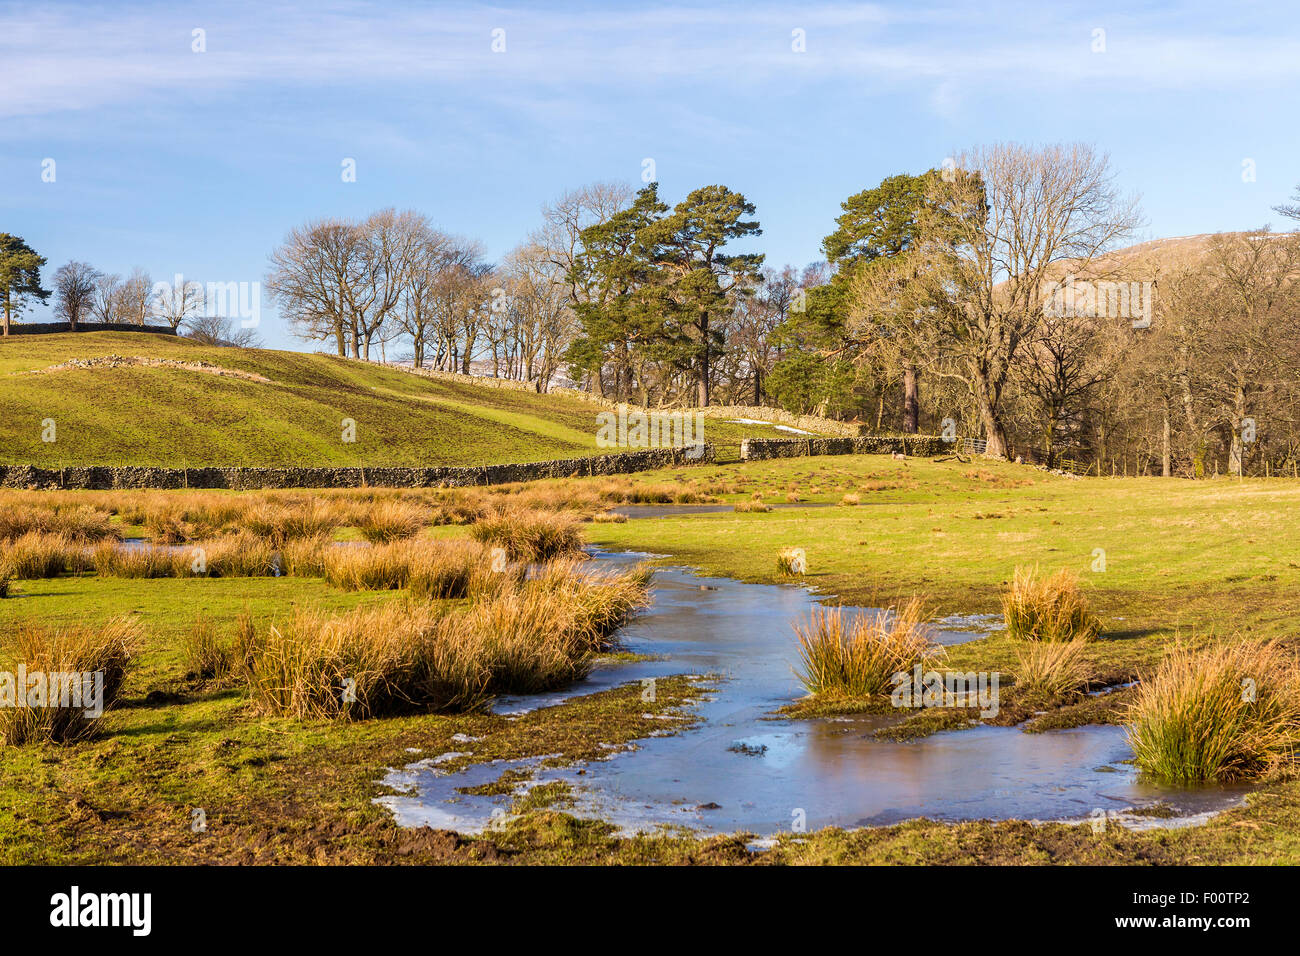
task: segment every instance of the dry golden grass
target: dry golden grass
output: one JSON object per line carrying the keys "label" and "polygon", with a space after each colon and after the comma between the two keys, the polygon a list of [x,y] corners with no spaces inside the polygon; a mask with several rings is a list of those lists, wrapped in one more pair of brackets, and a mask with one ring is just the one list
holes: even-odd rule
{"label": "dry golden grass", "polygon": [[1153,675],[1144,677],[1129,713],[1129,739],[1136,761],[1143,770],[1169,780],[1190,782],[1264,777],[1292,765],[1300,735],[1300,674],[1294,654],[1278,643],[1236,640],[1198,651],[1181,645],[1170,652]]}
{"label": "dry golden grass", "polygon": [[1062,702],[1078,695],[1086,685],[1090,672],[1085,655],[1086,641],[1077,640],[1035,643],[1017,651],[1017,667],[1015,673],[1015,686],[1033,700],[1044,704]]}
{"label": "dry golden grass", "polygon": [[375,543],[387,543],[415,536],[428,524],[430,515],[425,506],[396,500],[378,501],[362,511],[353,524],[366,540]]}
{"label": "dry golden grass", "polygon": [[30,531],[17,538],[0,544],[0,572],[13,579],[26,580],[56,577],[65,572],[78,572],[90,569],[90,561],[87,547],[61,535]]}
{"label": "dry golden grass", "polygon": [[44,673],[48,696],[42,701],[27,700],[30,706],[0,707],[0,742],[9,745],[46,741],[63,743],[83,739],[94,734],[99,727],[98,718],[86,712],[93,707],[94,687],[90,681],[70,692],[65,684],[57,695],[52,692],[52,675],[86,675],[98,673],[102,682],[100,706],[105,710],[116,701],[130,660],[142,642],[138,623],[130,618],[118,617],[99,628],[73,628],[51,629],[29,626],[18,628],[13,638],[14,656],[12,671],[22,666],[28,675]]}
{"label": "dry golden grass", "polygon": [[422,601],[395,602],[334,616],[301,609],[288,621],[257,629],[247,617],[239,625],[233,654],[256,708],[263,713],[310,718],[369,717],[415,709],[450,711],[478,708],[494,694],[534,692],[561,686],[588,673],[593,653],[608,645],[609,634],[645,599],[648,572],[596,573],[566,561],[544,566],[533,580],[504,578],[470,606],[452,612]]}
{"label": "dry golden grass", "polygon": [[479,542],[504,548],[511,560],[542,561],[579,552],[582,546],[582,536],[577,519],[571,515],[544,511],[508,510],[480,520],[470,527],[470,535]]}
{"label": "dry golden grass", "polygon": [[928,617],[919,598],[914,597],[902,607],[874,615],[860,615],[846,620],[841,608],[815,608],[808,622],[795,624],[802,670],[796,674],[810,694],[836,697],[863,698],[889,694],[893,687],[893,674],[909,671],[926,657],[930,650]]}
{"label": "dry golden grass", "polygon": [[1042,641],[1094,640],[1100,632],[1100,620],[1088,610],[1087,603],[1080,590],[1077,575],[1065,568],[1050,576],[1039,578],[1035,569],[1017,568],[1011,589],[1003,596],[1002,608],[1008,635],[1014,639]]}

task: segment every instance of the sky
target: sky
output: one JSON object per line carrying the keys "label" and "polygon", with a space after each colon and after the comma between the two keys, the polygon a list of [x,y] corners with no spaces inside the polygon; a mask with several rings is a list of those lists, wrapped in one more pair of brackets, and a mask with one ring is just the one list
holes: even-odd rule
{"label": "sky", "polygon": [[[1121,188],[1139,195],[1146,224],[1133,240],[1287,224],[1271,209],[1295,193],[1300,173],[1300,21],[1293,3],[766,3],[435,3],[261,3],[0,3],[0,231],[18,234],[47,259],[46,279],[68,259],[123,274],[141,265],[157,280],[254,283],[264,279],[269,254],[290,229],[322,216],[358,217],[389,206],[419,210],[445,231],[478,239],[497,260],[540,225],[541,205],[586,182],[656,180],[669,203],[702,185],[722,183],[753,201],[764,232],[740,251],[762,251],[772,266],[815,262],[845,198],[895,173],[925,171],[971,147],[1009,141],[1039,145],[1083,140],[1108,153]],[[320,346],[293,338],[263,296],[258,332],[268,346],[311,350]]]}

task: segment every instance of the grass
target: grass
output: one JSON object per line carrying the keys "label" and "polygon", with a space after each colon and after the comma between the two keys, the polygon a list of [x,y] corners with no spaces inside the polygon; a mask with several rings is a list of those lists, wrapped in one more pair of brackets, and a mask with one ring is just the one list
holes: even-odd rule
{"label": "grass", "polygon": [[[0,862],[562,863],[1187,864],[1300,862],[1300,780],[1271,775],[1242,804],[1199,826],[1142,832],[1054,824],[919,821],[852,831],[829,829],[779,838],[769,852],[749,853],[745,834],[704,840],[669,834],[627,839],[607,824],[538,810],[482,838],[397,828],[373,802],[383,769],[433,754],[472,750],[462,763],[559,755],[556,760],[594,759],[666,728],[661,715],[696,696],[705,686],[676,678],[660,680],[656,702],[644,702],[635,684],[510,719],[488,713],[402,714],[379,720],[293,720],[257,715],[242,689],[189,680],[183,641],[200,611],[227,640],[246,606],[252,621],[284,620],[294,607],[319,608],[330,616],[407,600],[403,591],[341,591],[314,577],[133,579],[65,576],[25,581],[0,607],[0,637],[35,619],[53,627],[96,626],[122,613],[144,617],[144,646],[127,673],[122,697],[95,739],[0,749]],[[586,536],[602,547],[655,552],[706,572],[771,583],[785,580],[772,558],[782,547],[803,547],[810,558],[807,583],[847,604],[884,607],[922,590],[941,613],[997,613],[1017,566],[1068,567],[1078,572],[1106,630],[1083,650],[1095,685],[1153,674],[1176,640],[1194,630],[1206,646],[1244,636],[1281,639],[1292,655],[1300,611],[1300,560],[1288,532],[1300,500],[1300,483],[1289,481],[1067,480],[1001,462],[978,466],[853,456],[663,470],[638,476],[568,480],[469,494],[451,505],[462,514],[531,496],[582,503],[626,501],[639,486],[679,487],[727,501],[797,492],[807,503],[836,503],[844,493],[858,493],[869,507],[789,509],[754,515],[712,514],[583,526]],[[0,503],[41,501],[109,510],[143,499],[236,508],[253,499],[291,500],[293,493],[0,493]],[[947,650],[952,669],[1015,672],[1018,655],[1053,645],[1024,643],[1000,632]],[[1115,720],[1113,704],[1136,696],[1133,687],[1049,712],[1034,725],[1073,726],[1055,719],[1090,707],[1093,720]],[[345,509],[379,491],[319,492]],[[206,807],[210,830],[198,836],[189,827],[192,807]],[[405,492],[437,511],[452,492]],[[1096,548],[1106,549],[1108,571],[1088,572]],[[114,519],[126,536],[132,515],[124,509]],[[467,748],[455,735],[479,738]]]}
{"label": "grass", "polygon": [[1300,741],[1300,676],[1294,655],[1275,642],[1236,640],[1197,650],[1182,645],[1172,650],[1153,675],[1143,681],[1130,714],[1132,724],[1129,735],[1137,764],[1145,771],[1172,781],[1189,782],[1259,778],[1290,765]]}
{"label": "grass", "polygon": [[1070,569],[1062,569],[1050,576],[1039,578],[1035,570],[1017,568],[1011,587],[1003,598],[1002,609],[1007,632],[1012,638],[1030,641],[1086,641],[1095,639],[1100,631],[1100,621],[1089,609],[1079,587],[1078,577]]}
{"label": "grass", "polygon": [[1059,703],[1075,698],[1086,684],[1090,674],[1090,669],[1086,659],[1086,641],[1076,640],[1033,644],[1017,651],[1015,675],[1015,685],[1019,691],[1039,703]]}
{"label": "grass", "polygon": [[560,687],[586,674],[596,651],[610,648],[609,635],[645,598],[645,572],[603,573],[586,570],[573,560],[548,564],[535,579],[502,584],[463,610],[417,600],[359,609],[339,616],[301,608],[291,619],[257,627],[241,618],[233,654],[258,712],[301,719],[368,718],[415,709],[438,711],[474,710],[499,693],[530,693]]}
{"label": "grass", "polygon": [[778,572],[782,575],[802,575],[806,573],[806,554],[802,548],[784,548],[778,553],[777,562]]}
{"label": "grass", "polygon": [[[115,703],[122,687],[128,664],[141,643],[138,622],[121,616],[99,627],[54,628],[31,626],[20,627],[14,636],[8,678],[10,698],[0,710],[0,743],[14,747],[37,742],[68,743],[88,738],[100,729],[102,712]],[[41,684],[26,688],[17,686],[12,673],[21,667],[31,680],[34,675],[44,675]],[[34,698],[35,687],[43,687],[40,698]],[[60,690],[55,692],[56,679]]]}
{"label": "grass", "polygon": [[482,543],[503,548],[512,560],[537,561],[577,553],[582,547],[582,535],[575,518],[562,513],[527,510],[506,510],[495,516],[483,518],[470,526],[470,533],[474,539]]}
{"label": "grass", "polygon": [[[598,405],[572,397],[429,379],[391,368],[326,355],[259,349],[214,348],[172,336],[106,332],[13,337],[0,344],[0,462],[60,467],[73,465],[280,466],[476,465],[561,459],[607,453],[596,444]],[[216,375],[175,367],[92,367],[43,372],[68,360],[111,355],[206,363],[264,379]],[[705,428],[709,441],[739,442],[743,437],[779,437],[782,433],[768,425],[737,425],[710,418]],[[40,429],[27,425],[48,418],[57,422],[57,442],[42,442]],[[355,423],[354,441],[344,440],[346,419]]]}
{"label": "grass", "polygon": [[894,689],[893,675],[908,672],[926,657],[929,647],[929,631],[921,601],[915,598],[904,605],[887,613],[859,615],[846,619],[841,608],[815,608],[809,621],[795,625],[801,670],[796,673],[809,694],[852,699],[872,698],[887,695]]}

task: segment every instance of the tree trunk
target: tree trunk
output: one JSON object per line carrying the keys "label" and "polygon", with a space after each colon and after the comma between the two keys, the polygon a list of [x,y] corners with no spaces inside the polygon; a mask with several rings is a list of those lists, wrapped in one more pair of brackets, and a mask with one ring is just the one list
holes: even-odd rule
{"label": "tree trunk", "polygon": [[992,457],[1008,458],[1008,444],[1004,428],[999,418],[991,385],[984,376],[975,379],[975,396],[978,414],[983,428],[986,442],[985,454]]}
{"label": "tree trunk", "polygon": [[708,334],[709,330],[709,324],[707,312],[703,312],[700,317],[699,326],[702,342],[702,347],[697,372],[697,398],[699,407],[708,407],[710,397],[710,351]]}
{"label": "tree trunk", "polygon": [[1168,409],[1166,408],[1163,415],[1162,444],[1162,477],[1171,477],[1171,453],[1170,430],[1170,422]]}
{"label": "tree trunk", "polygon": [[919,404],[918,371],[915,365],[905,365],[903,371],[903,432],[910,434],[917,433],[919,425]]}

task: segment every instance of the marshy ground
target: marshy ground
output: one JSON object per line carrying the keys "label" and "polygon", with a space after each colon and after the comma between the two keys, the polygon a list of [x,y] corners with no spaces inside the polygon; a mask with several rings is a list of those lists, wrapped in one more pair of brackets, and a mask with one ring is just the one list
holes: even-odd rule
{"label": "marshy ground", "polygon": [[[650,702],[638,681],[517,715],[409,713],[358,720],[303,719],[261,714],[243,686],[192,674],[184,646],[199,613],[219,633],[230,632],[244,613],[260,621],[282,620],[297,607],[332,613],[406,600],[406,590],[345,590],[313,575],[127,578],[87,571],[13,581],[0,609],[5,640],[22,622],[51,627],[100,624],[123,614],[139,618],[144,639],[116,706],[92,740],[0,747],[0,859],[4,862],[742,862],[765,863],[1296,862],[1300,857],[1300,785],[1280,773],[1254,787],[1245,801],[1198,825],[1145,830],[1017,821],[943,823],[919,819],[888,826],[776,834],[771,845],[755,851],[747,833],[706,836],[676,831],[628,838],[614,824],[567,814],[565,786],[536,788],[498,825],[477,836],[398,826],[376,798],[392,793],[380,783],[390,770],[446,753],[473,751],[460,764],[531,759],[547,767],[574,766],[666,732],[690,733],[691,717],[726,675],[663,675]],[[1277,637],[1294,654],[1300,559],[1287,526],[1300,498],[1300,483],[1284,480],[1067,479],[1011,464],[923,461],[865,456],[695,467],[625,479],[552,482],[496,496],[591,515],[627,501],[816,504],[824,507],[704,513],[583,524],[583,536],[599,548],[650,552],[713,575],[756,583],[812,586],[826,600],[882,608],[919,594],[940,615],[995,615],[1018,566],[1074,570],[1104,632],[1084,653],[1095,686],[1126,684],[1154,668],[1175,644],[1210,645],[1234,636]],[[48,501],[118,511],[109,521],[120,537],[167,537],[160,511],[200,497],[237,502],[260,496],[207,493],[7,493],[2,502],[10,513]],[[412,503],[447,520],[420,529],[419,536],[468,538],[477,495],[430,492],[296,493],[352,508],[329,533],[338,540],[357,540],[376,499]],[[1121,721],[1132,689],[1046,709],[1021,707],[1009,689],[1001,721],[1029,731]],[[1017,642],[997,631],[949,648],[946,665],[965,671],[1017,670]],[[889,746],[968,723],[967,716],[934,711],[908,719]],[[777,555],[787,547],[804,549],[807,573],[795,578],[778,570]],[[175,513],[179,539],[220,534]],[[794,702],[800,716],[819,720],[845,709]]]}

